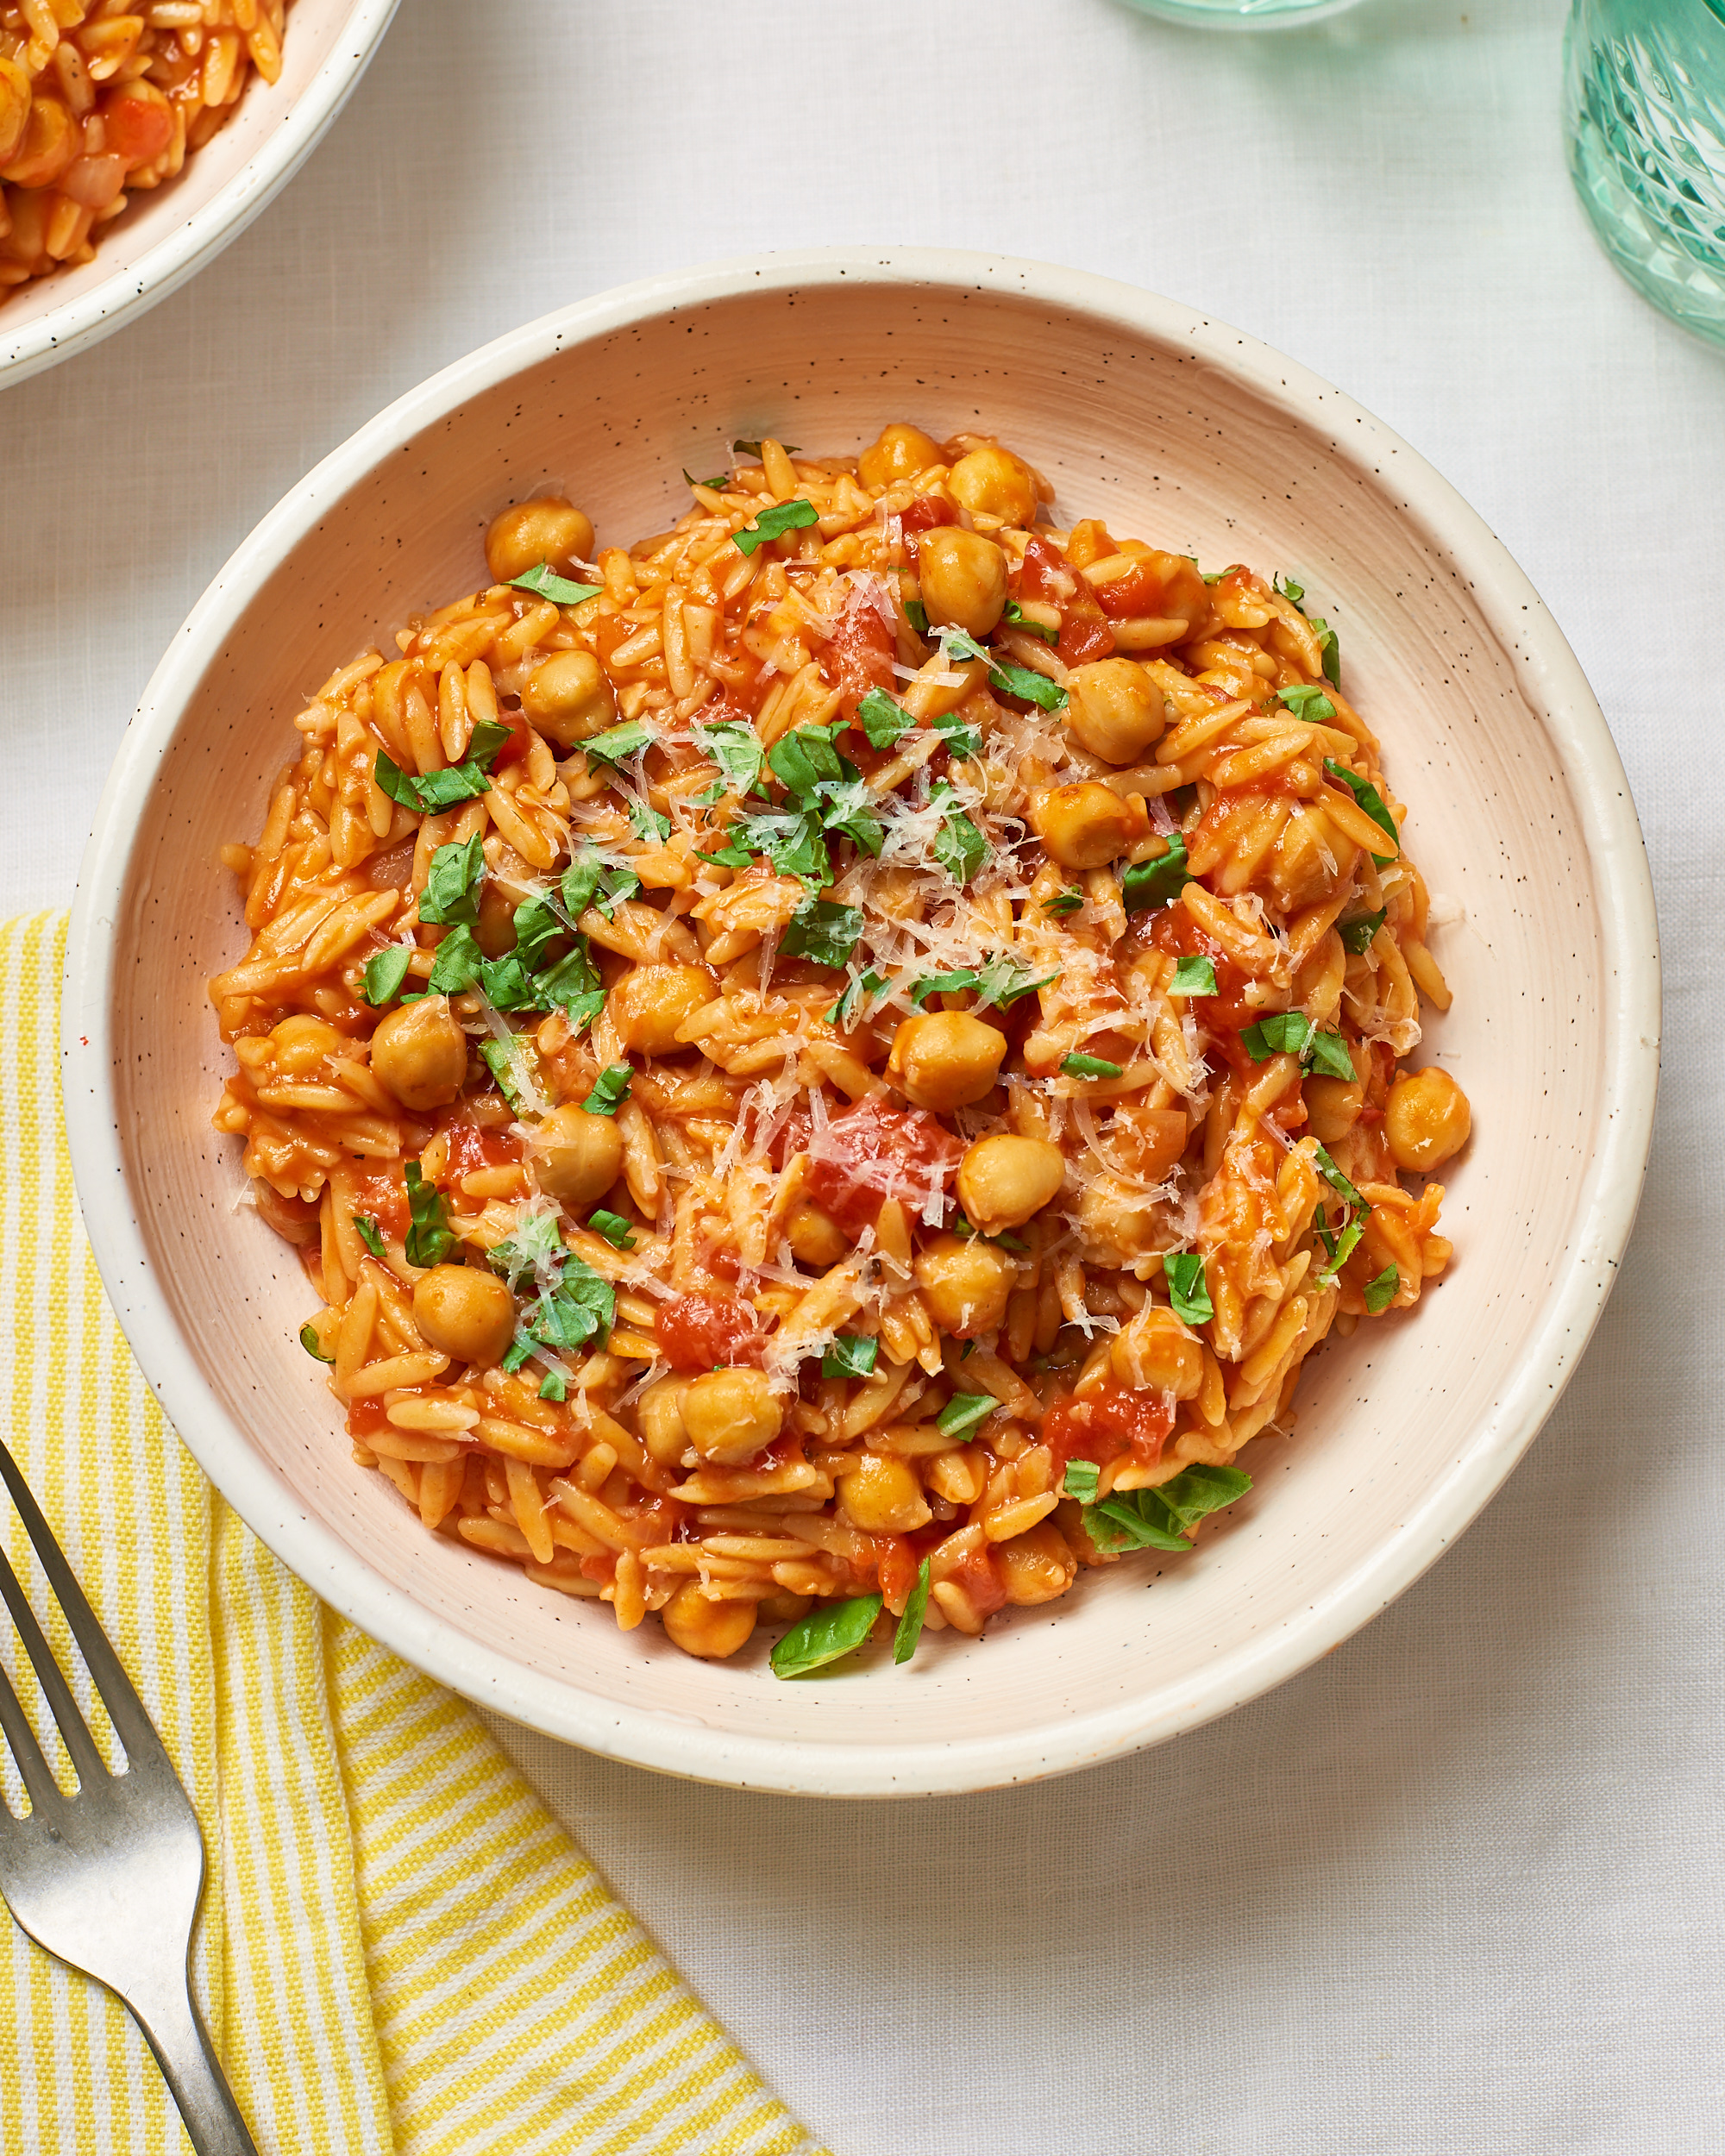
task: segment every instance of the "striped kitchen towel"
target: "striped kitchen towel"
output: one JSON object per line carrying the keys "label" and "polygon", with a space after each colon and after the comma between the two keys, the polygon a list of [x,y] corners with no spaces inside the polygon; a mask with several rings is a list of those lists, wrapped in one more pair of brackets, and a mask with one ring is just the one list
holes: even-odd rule
{"label": "striped kitchen towel", "polygon": [[[164,1422],[107,1305],[74,1202],[57,1089],[57,1019],[66,917],[49,913],[0,926],[0,1380],[9,1395],[9,1442],[174,1758],[202,1822],[210,1870],[193,1959],[200,2005],[266,2156],[821,2156],[462,1703],[317,1602],[227,1508]],[[186,2146],[155,2064],[122,2007],[0,1920],[0,2151],[162,2156]],[[20,1522],[6,1518],[7,1549],[25,1578],[28,1546]],[[29,1696],[9,1626],[0,1656]],[[17,1777],[0,1746],[8,1802],[18,1806]]]}

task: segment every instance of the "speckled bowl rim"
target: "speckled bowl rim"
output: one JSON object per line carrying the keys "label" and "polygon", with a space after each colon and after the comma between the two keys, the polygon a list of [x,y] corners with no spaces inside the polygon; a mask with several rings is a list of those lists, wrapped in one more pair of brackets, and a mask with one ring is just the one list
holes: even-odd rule
{"label": "speckled bowl rim", "polygon": [[13,335],[0,309],[0,391],[94,345],[149,310],[204,267],[248,226],[297,172],[358,85],[393,16],[399,0],[354,0],[334,49],[240,171],[163,239],[133,260],[123,260],[126,234],[119,229],[110,241],[116,259],[113,273],[82,294],[28,321]]}
{"label": "speckled bowl rim", "polygon": [[196,605],[148,685],[102,795],[72,916],[63,1006],[62,1072],[66,1117],[78,1196],[97,1261],[116,1312],[170,1421],[228,1501],[291,1569],[361,1629],[465,1695],[532,1728],[597,1752],[676,1775],[691,1772],[687,1717],[588,1695],[565,1674],[530,1669],[479,1643],[374,1574],[361,1556],[298,1506],[216,1401],[155,1278],[125,1179],[112,1057],[119,918],[141,804],[206,668],[283,559],[360,477],[467,400],[568,348],[667,312],[736,298],[869,282],[1015,295],[1176,345],[1306,423],[1393,458],[1402,502],[1448,552],[1500,628],[1508,624],[1572,791],[1595,881],[1606,1000],[1596,1016],[1605,1044],[1598,1124],[1570,1257],[1522,1341],[1518,1369],[1471,1443],[1365,1560],[1331,1583],[1297,1620],[1222,1653],[1176,1696],[1123,1702],[1066,1722],[902,1752],[706,1730],[699,1778],[724,1784],[846,1798],[969,1791],[1050,1776],[1125,1755],[1202,1724],[1296,1675],[1375,1616],[1442,1554],[1490,1499],[1550,1413],[1598,1321],[1634,1222],[1647,1160],[1657,1084],[1659,995],[1656,918],[1644,846],[1621,760],[1579,664],[1519,567],[1483,521],[1416,453],[1329,384],[1245,335],[1133,287],[1063,268],[958,251],[838,248],[754,257],[635,283],[541,318],[465,358],[398,400],[322,462],[255,528]]}

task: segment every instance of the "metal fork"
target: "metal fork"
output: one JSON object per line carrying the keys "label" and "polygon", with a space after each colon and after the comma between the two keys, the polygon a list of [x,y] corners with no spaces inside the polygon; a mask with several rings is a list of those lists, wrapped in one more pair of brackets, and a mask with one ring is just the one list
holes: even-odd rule
{"label": "metal fork", "polygon": [[123,1772],[110,1774],[10,1564],[0,1551],[0,1586],[76,1771],[79,1789],[69,1799],[61,1793],[9,1680],[0,1668],[0,1720],[34,1810],[19,1821],[0,1802],[0,1890],[21,1927],[47,1951],[108,1987],[129,2007],[155,2055],[198,2156],[258,2156],[191,1995],[188,1965],[192,1927],[204,1875],[204,1851],[195,1814],[152,1722],[82,1591],[9,1451],[0,1442],[0,1470],[128,1758]]}

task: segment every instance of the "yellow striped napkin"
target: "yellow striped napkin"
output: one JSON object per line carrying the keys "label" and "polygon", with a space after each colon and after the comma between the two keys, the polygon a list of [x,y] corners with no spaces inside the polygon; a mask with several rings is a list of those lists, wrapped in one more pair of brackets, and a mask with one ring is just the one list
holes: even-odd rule
{"label": "yellow striped napkin", "polygon": [[[66,917],[50,913],[0,926],[0,1380],[9,1395],[9,1441],[174,1758],[202,1822],[210,1869],[194,1959],[199,2001],[264,2156],[821,2156],[462,1704],[321,1606],[224,1506],[165,1423],[109,1310],[75,1206],[58,1102],[57,1024]],[[0,1917],[0,2150],[160,2155],[185,2147],[158,2070],[128,2016],[105,1992],[52,1959]],[[9,1552],[22,1571],[28,1546],[16,1518],[6,1520]]]}

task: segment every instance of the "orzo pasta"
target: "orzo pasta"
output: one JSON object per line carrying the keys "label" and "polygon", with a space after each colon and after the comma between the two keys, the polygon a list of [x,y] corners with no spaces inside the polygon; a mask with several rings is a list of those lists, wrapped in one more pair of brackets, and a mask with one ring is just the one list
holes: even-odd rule
{"label": "orzo pasta", "polygon": [[66,265],[91,260],[102,229],[125,208],[129,194],[154,187],[179,172],[188,154],[203,146],[230,115],[254,67],[272,84],[279,75],[285,0],[0,0],[0,293]]}
{"label": "orzo pasta", "polygon": [[332,675],[308,707],[257,843],[229,849],[253,942],[210,991],[237,1062],[215,1120],[241,1138],[258,1209],[299,1251],[321,1305],[301,1337],[329,1369],[360,1463],[388,1476],[425,1524],[637,1626],[650,1610],[687,1652],[729,1656],[764,1621],[793,1623],[773,1658],[784,1674],[832,1658],[891,1612],[907,1654],[921,1625],[975,1635],[1003,1606],[1043,1604],[1126,1552],[1187,1550],[1199,1522],[1248,1487],[1236,1457],[1289,1411],[1302,1363],[1331,1332],[1412,1304],[1447,1262],[1436,1184],[1404,1188],[1466,1141],[1467,1100],[1443,1071],[1401,1068],[1420,1038],[1419,1000],[1449,1003],[1372,735],[1340,689],[1337,640],[1294,584],[1054,522],[1034,469],[992,440],[894,425],[857,459],[746,442],[668,532],[596,554],[587,517],[554,496],[505,510],[486,536],[491,580]]}

